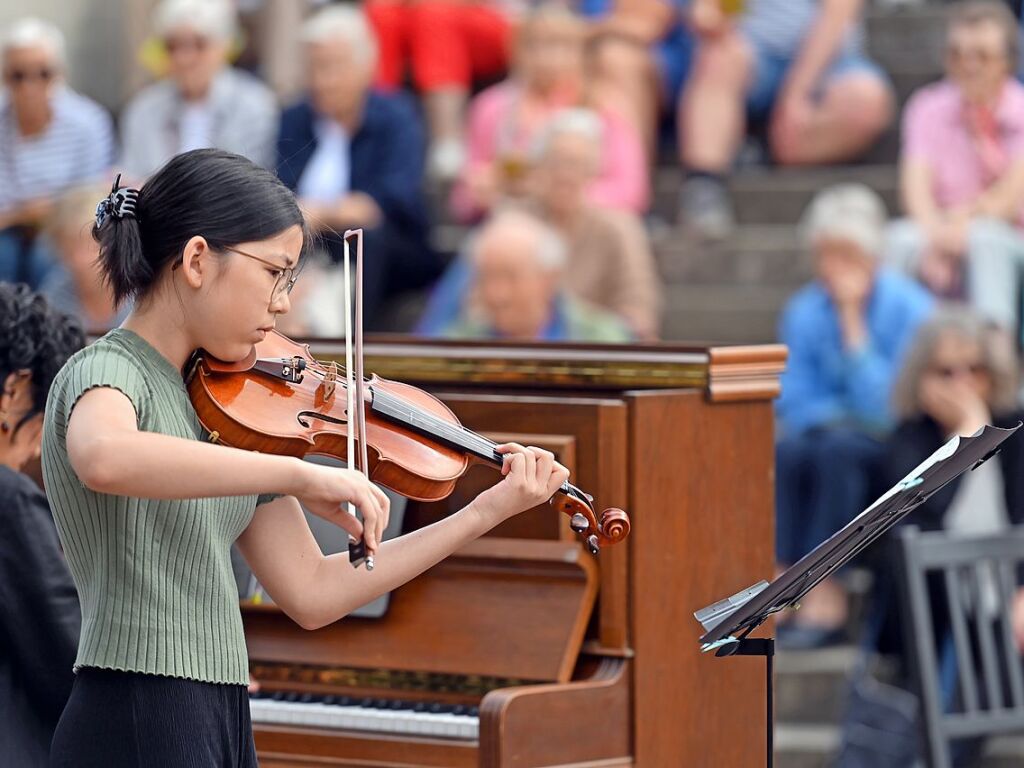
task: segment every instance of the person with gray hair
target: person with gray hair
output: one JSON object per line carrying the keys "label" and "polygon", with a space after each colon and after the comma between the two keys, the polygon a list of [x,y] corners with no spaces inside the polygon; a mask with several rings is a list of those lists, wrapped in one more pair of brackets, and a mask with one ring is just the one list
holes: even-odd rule
{"label": "person with gray hair", "polygon": [[163,0],[154,12],[153,26],[167,53],[168,76],[140,91],[126,107],[121,120],[123,151],[121,165],[126,175],[142,181],[175,155],[196,148],[218,148],[240,154],[267,168],[272,168],[279,113],[274,94],[256,77],[228,65],[230,47],[238,31],[235,11],[229,0]]}
{"label": "person with gray hair", "polygon": [[[843,184],[823,190],[811,202],[800,225],[803,238],[814,259],[816,279],[802,289],[786,304],[778,336],[790,349],[777,408],[779,431],[776,456],[777,561],[789,566],[846,523],[870,501],[870,479],[877,474],[882,451],[881,439],[891,424],[890,392],[912,335],[931,312],[934,300],[914,280],[878,265],[878,253],[886,220],[884,205],[874,192],[860,184]],[[798,616],[780,632],[780,641],[795,646],[813,645],[839,639],[846,617],[845,595],[837,583],[827,582],[809,596]]]}
{"label": "person with gray hair", "polygon": [[423,188],[425,132],[413,101],[403,93],[385,94],[371,90],[378,45],[362,10],[348,5],[332,5],[318,11],[302,27],[308,74],[308,96],[283,112],[277,147],[277,176],[297,194],[312,226],[320,232],[331,261],[339,263],[344,252],[340,233],[352,227],[365,229],[364,306],[368,328],[381,327],[386,300],[402,292],[424,286],[438,275],[441,264],[427,242],[428,220]]}
{"label": "person with gray hair", "polygon": [[4,94],[0,102],[0,281],[25,282],[37,287],[46,270],[32,259],[34,238],[52,208],[54,198],[67,188],[102,177],[108,170],[113,157],[113,124],[107,112],[97,104],[72,90],[64,81],[65,47],[62,33],[51,23],[35,18],[21,18],[4,30],[0,41]]}
{"label": "person with gray hair", "polygon": [[595,342],[627,342],[631,336],[624,323],[615,316],[571,296],[564,290],[564,279],[568,256],[566,244],[558,232],[536,216],[523,209],[508,207],[497,210],[475,233],[468,249],[472,281],[460,315],[436,335],[448,338],[504,338],[508,339]]}
{"label": "person with gray hair", "polygon": [[1016,347],[1020,326],[1020,272],[1024,259],[1024,86],[1013,77],[1018,53],[1018,24],[1007,3],[996,0],[972,0],[951,5],[946,34],[945,79],[914,92],[904,111],[900,165],[901,193],[907,217],[892,224],[885,259],[895,267],[918,278],[938,296],[952,300],[964,300],[1003,330],[1007,347]]}
{"label": "person with gray hair", "polygon": [[[898,423],[886,442],[881,483],[887,488],[899,481],[955,435],[969,436],[986,424],[1012,429],[1024,417],[1017,403],[1017,361],[1006,354],[987,318],[964,306],[942,307],[917,331],[897,379],[893,400]],[[1024,525],[1024,442],[1019,437],[1008,440],[993,459],[953,480],[916,509],[908,522],[925,531],[947,531],[965,536],[998,536],[1012,526]],[[894,538],[887,536],[880,551],[869,560],[876,570],[868,605],[873,649],[894,661],[895,682],[908,686],[912,683],[907,657],[913,650],[904,646],[899,607],[900,574],[896,573]],[[1018,646],[1024,652],[1024,594],[1018,573],[1017,586],[1007,619]],[[934,614],[939,654],[945,656],[952,642],[947,612],[941,609]],[[951,700],[956,697],[957,678],[943,675],[943,699]],[[944,606],[947,599],[938,584],[928,579],[933,605]]]}

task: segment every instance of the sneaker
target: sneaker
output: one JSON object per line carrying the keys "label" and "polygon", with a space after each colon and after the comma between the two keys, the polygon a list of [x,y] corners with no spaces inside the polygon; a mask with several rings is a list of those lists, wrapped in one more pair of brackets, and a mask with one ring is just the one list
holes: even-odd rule
{"label": "sneaker", "polygon": [[436,180],[446,182],[454,180],[461,172],[465,159],[465,150],[461,142],[456,139],[443,139],[432,145],[429,152],[428,169],[430,176]]}
{"label": "sneaker", "polygon": [[719,241],[730,235],[735,228],[735,220],[730,199],[724,185],[716,180],[704,177],[693,177],[685,180],[681,189],[679,215],[681,224],[706,241]]}

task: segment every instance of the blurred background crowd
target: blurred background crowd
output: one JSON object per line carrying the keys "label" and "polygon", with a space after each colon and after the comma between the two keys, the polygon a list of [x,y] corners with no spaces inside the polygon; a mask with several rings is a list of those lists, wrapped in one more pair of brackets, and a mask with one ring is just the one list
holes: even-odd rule
{"label": "blurred background crowd", "polygon": [[[118,325],[131,307],[117,307],[99,275],[90,221],[116,174],[135,187],[181,150],[212,146],[247,155],[294,189],[320,238],[278,326],[289,335],[337,336],[343,329],[340,231],[364,228],[367,328],[433,337],[626,343],[672,340],[782,341],[790,353],[777,410],[777,559],[780,568],[795,562],[955,434],[971,434],[984,423],[1014,425],[1020,416],[1024,245],[1024,86],[1020,81],[1020,4],[995,0],[942,3],[852,0],[366,0],[362,3],[289,0],[39,1],[31,19],[14,7],[0,8],[0,281],[26,284],[94,332]],[[871,652],[902,658],[893,569],[885,550],[868,560],[872,586],[865,610],[853,611],[843,578],[824,584],[779,631],[781,644],[795,649],[858,642]],[[1024,448],[1006,450],[985,469],[931,501],[914,522],[928,529],[995,535],[1024,520]],[[1009,618],[1017,641],[1024,648],[1024,592],[1018,592]]]}

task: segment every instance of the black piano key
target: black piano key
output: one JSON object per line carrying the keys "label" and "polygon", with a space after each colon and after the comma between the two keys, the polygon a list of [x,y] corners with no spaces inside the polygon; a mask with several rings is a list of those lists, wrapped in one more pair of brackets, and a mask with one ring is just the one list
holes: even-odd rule
{"label": "black piano key", "polygon": [[304,703],[313,703],[318,698],[314,694],[308,693],[304,693],[298,697],[299,702]]}
{"label": "black piano key", "polygon": [[373,701],[372,707],[378,709],[390,709],[390,701],[385,699],[377,699]]}
{"label": "black piano key", "polygon": [[470,707],[468,711],[468,714],[473,717],[479,717],[479,708],[477,707]]}
{"label": "black piano key", "polygon": [[457,705],[451,710],[451,714],[458,715],[464,715],[468,713],[468,708],[463,705]]}
{"label": "black piano key", "polygon": [[443,712],[443,705],[438,702],[434,702],[429,704],[427,711],[434,714],[439,714]]}
{"label": "black piano key", "polygon": [[281,691],[276,691],[269,695],[271,699],[276,701],[280,701],[285,699],[285,692]]}
{"label": "black piano key", "polygon": [[402,710],[410,708],[406,706],[406,703],[399,700],[394,700],[389,702],[388,703],[388,709],[395,710]]}
{"label": "black piano key", "polygon": [[374,705],[374,700],[368,697],[363,699],[359,703],[359,707],[372,708]]}
{"label": "black piano key", "polygon": [[300,693],[293,691],[288,691],[284,696],[284,701],[289,702],[297,702],[300,697]]}
{"label": "black piano key", "polygon": [[417,702],[410,708],[415,712],[425,712],[429,709],[427,703],[423,702]]}
{"label": "black piano key", "polygon": [[328,705],[335,705],[339,704],[338,697],[333,695],[327,695],[322,698],[321,703]]}
{"label": "black piano key", "polygon": [[355,706],[357,702],[352,697],[346,696],[342,696],[337,698],[336,704],[340,706]]}

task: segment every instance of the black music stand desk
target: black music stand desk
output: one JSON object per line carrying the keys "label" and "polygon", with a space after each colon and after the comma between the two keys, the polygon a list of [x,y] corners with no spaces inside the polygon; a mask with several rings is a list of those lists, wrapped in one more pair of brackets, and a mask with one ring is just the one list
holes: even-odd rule
{"label": "black music stand desk", "polygon": [[967,470],[975,468],[996,454],[1002,443],[1020,428],[1020,424],[1010,430],[986,426],[970,437],[954,437],[849,523],[781,574],[773,582],[762,581],[734,595],[695,612],[694,616],[706,630],[700,638],[702,652],[715,651],[715,656],[754,655],[766,657],[767,691],[767,766],[773,765],[773,671],[774,639],[747,637],[773,614],[798,605],[800,599],[819,583],[851,560],[942,487]]}

